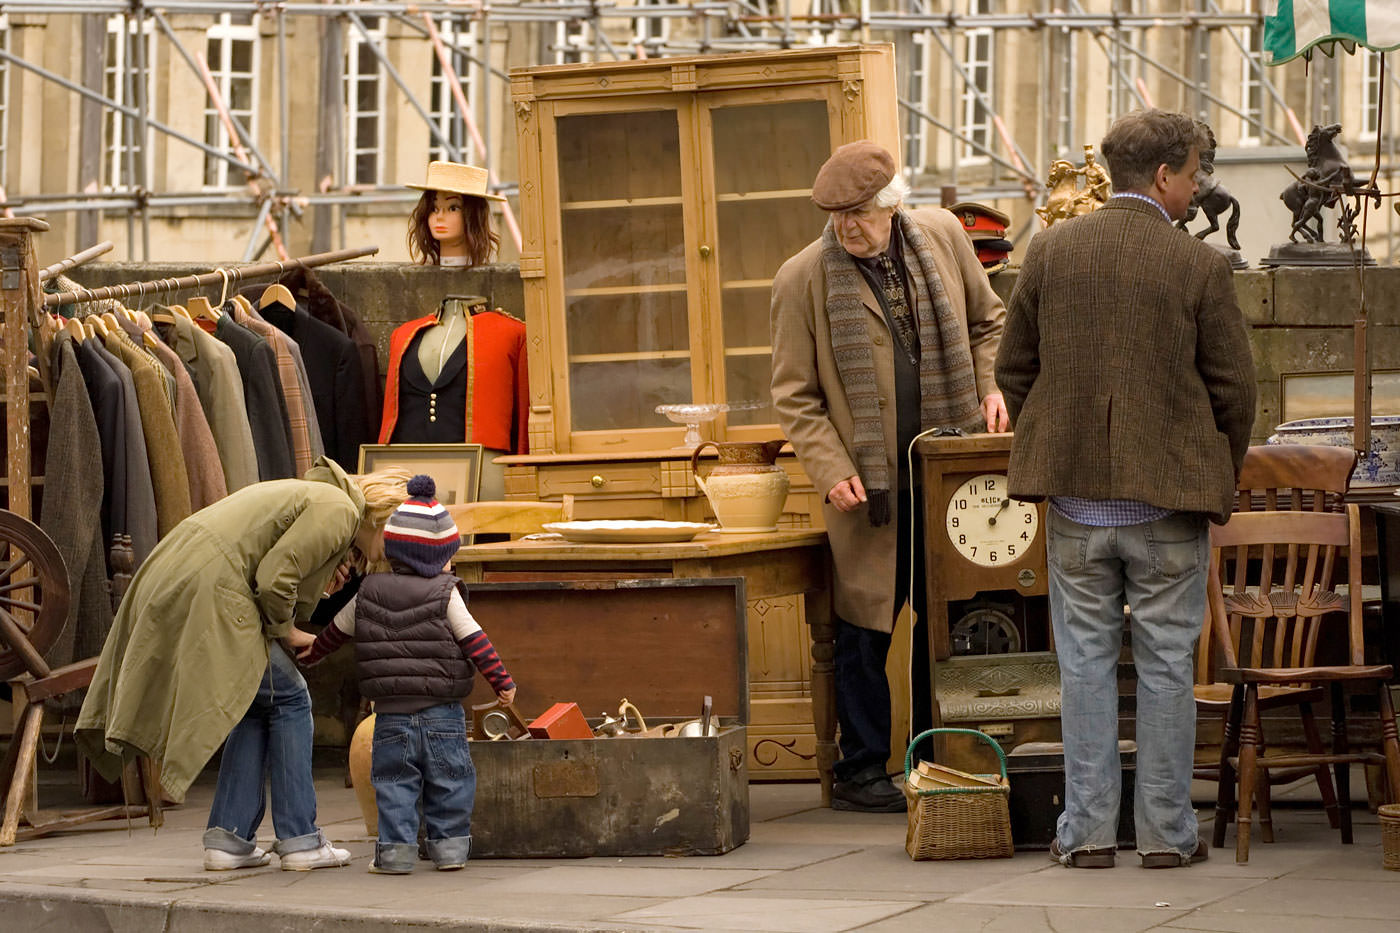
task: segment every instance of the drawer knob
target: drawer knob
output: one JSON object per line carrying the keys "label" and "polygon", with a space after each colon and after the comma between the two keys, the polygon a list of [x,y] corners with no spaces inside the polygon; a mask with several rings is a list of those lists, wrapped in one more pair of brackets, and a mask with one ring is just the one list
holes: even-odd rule
{"label": "drawer knob", "polygon": [[712,251],[711,247],[708,245],[701,245],[698,251],[701,258],[707,258],[711,255]]}
{"label": "drawer knob", "polygon": [[604,477],[596,474],[591,477],[591,485],[595,488],[601,488],[605,483]]}

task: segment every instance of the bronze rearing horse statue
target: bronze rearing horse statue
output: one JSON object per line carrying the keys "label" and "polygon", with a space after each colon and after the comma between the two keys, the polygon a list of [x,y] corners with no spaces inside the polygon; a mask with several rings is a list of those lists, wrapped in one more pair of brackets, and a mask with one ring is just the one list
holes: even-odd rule
{"label": "bronze rearing horse statue", "polygon": [[1241,248],[1237,238],[1241,209],[1240,204],[1214,176],[1214,159],[1217,146],[1213,131],[1208,127],[1203,127],[1208,138],[1208,148],[1199,153],[1200,165],[1196,178],[1198,189],[1182,220],[1175,225],[1184,232],[1198,212],[1203,213],[1210,226],[1196,233],[1196,238],[1203,239],[1220,229],[1218,217],[1227,211],[1231,212],[1226,225],[1226,236],[1231,248],[1237,251]]}
{"label": "bronze rearing horse statue", "polygon": [[1377,207],[1381,205],[1381,193],[1374,184],[1358,185],[1350,167],[1334,142],[1341,130],[1341,124],[1314,125],[1305,146],[1308,169],[1281,193],[1280,198],[1291,211],[1293,220],[1289,241],[1296,242],[1300,233],[1307,242],[1323,242],[1322,208],[1340,206],[1339,228],[1344,242],[1350,242],[1355,232],[1354,219],[1359,212],[1361,198],[1372,197]]}

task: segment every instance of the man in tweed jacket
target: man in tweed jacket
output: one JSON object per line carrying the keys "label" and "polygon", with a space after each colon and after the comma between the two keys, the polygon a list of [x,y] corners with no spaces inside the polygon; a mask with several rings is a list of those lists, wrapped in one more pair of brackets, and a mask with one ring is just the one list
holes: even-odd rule
{"label": "man in tweed jacket", "polygon": [[1056,225],[1032,239],[1011,300],[995,371],[1016,431],[1009,467],[1010,494],[1017,499],[1050,499],[1047,540],[1050,606],[1061,673],[1067,792],[1051,856],[1072,867],[1110,867],[1114,861],[1120,782],[1116,672],[1125,602],[1131,607],[1133,654],[1138,676],[1135,817],[1137,845],[1144,867],[1174,867],[1207,857],[1189,797],[1194,742],[1193,647],[1203,623],[1208,544],[1207,520],[1226,521],[1256,408],[1251,351],[1227,261],[1216,251],[1172,226],[1190,205],[1205,132],[1186,115],[1147,110],[1115,120],[1102,143],[1116,193],[1101,210]]}

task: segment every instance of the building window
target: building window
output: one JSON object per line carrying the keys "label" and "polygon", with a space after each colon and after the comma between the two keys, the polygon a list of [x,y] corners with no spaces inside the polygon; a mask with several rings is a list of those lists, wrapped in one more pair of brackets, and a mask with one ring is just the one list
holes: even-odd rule
{"label": "building window", "polygon": [[[1262,73],[1263,51],[1263,22],[1241,27],[1240,37],[1241,43],[1248,52],[1248,58],[1240,57],[1241,79],[1241,89],[1239,107],[1242,114],[1242,123],[1239,144],[1243,146],[1258,146],[1262,143],[1265,94]],[[1258,0],[1252,0],[1248,5],[1248,12],[1258,15]]]}
{"label": "building window", "polygon": [[[136,108],[139,104],[136,81],[144,80],[148,112],[154,103],[153,65],[155,54],[155,36],[152,22],[148,19],[144,24],[143,35],[147,68],[144,76],[137,74],[136,21],[123,16],[108,17],[104,66],[104,95],[120,105]],[[140,180],[133,175],[139,171],[140,144],[136,141],[137,121],[111,108],[103,108],[103,138],[104,142],[103,185],[106,190],[123,190],[134,187]],[[149,132],[145,141],[147,153],[154,137]]]}
{"label": "building window", "polygon": [[1056,108],[1056,146],[1060,156],[1077,159],[1083,142],[1076,137],[1076,112],[1078,84],[1076,79],[1077,57],[1076,33],[1068,29],[1061,29],[1055,39],[1059,46],[1059,85],[1056,89],[1058,104]]}
{"label": "building window", "polygon": [[[464,122],[461,118],[447,77],[435,52],[433,58],[429,111],[435,127],[462,155],[463,161],[476,162],[473,145]],[[449,51],[448,57],[457,73],[460,88],[466,100],[469,112],[475,115],[477,106],[468,60],[451,54],[451,49],[458,49],[470,55],[476,54],[477,30],[475,20],[449,16],[439,20],[436,24],[440,37]],[[429,133],[430,160],[451,160],[450,152],[437,141],[437,137]]]}
{"label": "building window", "polygon": [[904,145],[907,165],[919,173],[925,169],[928,160],[927,145],[928,123],[919,112],[928,110],[929,86],[928,64],[932,59],[931,50],[935,41],[931,31],[926,31],[912,33],[907,62],[907,95],[912,108],[905,112],[906,126]]}
{"label": "building window", "polygon": [[556,23],[555,32],[554,56],[556,63],[580,63],[592,60],[591,52],[593,40],[589,24],[580,18]]}
{"label": "building window", "polygon": [[[965,85],[961,94],[962,117],[961,131],[973,144],[963,143],[961,160],[964,164],[987,161],[993,137],[993,114],[985,107],[972,87]],[[964,33],[964,52],[962,64],[969,83],[981,92],[983,99],[991,101],[994,48],[994,30],[973,28]],[[992,0],[967,0],[967,11],[970,16],[989,15],[992,11]]]}
{"label": "building window", "polygon": [[[0,188],[3,188],[7,167],[9,98],[10,94],[8,61],[0,61]],[[7,15],[0,12],[0,49],[9,52],[9,27]]]}
{"label": "building window", "polygon": [[[258,34],[251,13],[239,14],[222,13],[206,33],[206,59],[214,83],[232,118],[246,130],[250,139],[256,139],[256,110],[258,62]],[[214,102],[206,96],[204,141],[210,146],[234,156],[236,148]],[[242,184],[245,180],[242,173],[229,163],[205,153],[204,184],[210,187],[223,188]]]}
{"label": "building window", "polygon": [[1363,114],[1361,138],[1374,140],[1378,138],[1381,128],[1379,124],[1381,116],[1380,106],[1381,100],[1381,53],[1369,52],[1358,49],[1358,54],[1366,55],[1366,63],[1363,81],[1362,104]]}
{"label": "building window", "polygon": [[[1111,119],[1132,111],[1140,106],[1136,86],[1143,73],[1142,59],[1131,50],[1140,48],[1143,37],[1143,30],[1125,27],[1116,30],[1114,34],[1116,41],[1111,46],[1112,66],[1109,78],[1109,115]],[[1115,8],[1119,13],[1136,14],[1141,12],[1141,0],[1121,0]]]}
{"label": "building window", "polygon": [[349,28],[345,52],[346,168],[346,185],[376,185],[380,183],[382,168],[380,153],[382,148],[385,81],[379,61],[370,45],[371,40],[382,49],[385,38],[384,16],[366,15],[361,17],[369,37],[353,26]]}
{"label": "building window", "polygon": [[[669,38],[670,17],[638,17],[633,19],[633,30],[632,45],[644,47],[648,55],[658,54]],[[641,7],[667,5],[671,0],[636,0],[636,6]]]}

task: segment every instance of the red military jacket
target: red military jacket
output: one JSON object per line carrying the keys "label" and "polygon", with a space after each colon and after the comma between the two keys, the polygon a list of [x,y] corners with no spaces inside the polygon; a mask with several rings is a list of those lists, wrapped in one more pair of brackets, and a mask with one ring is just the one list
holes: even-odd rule
{"label": "red military jacket", "polygon": [[[464,435],[468,443],[481,443],[485,448],[521,453],[528,453],[528,378],[524,323],[500,311],[482,311],[470,315],[466,338],[468,397]],[[405,353],[418,332],[439,322],[435,314],[403,323],[391,333],[383,413],[379,443],[390,443],[398,417],[400,365]]]}

